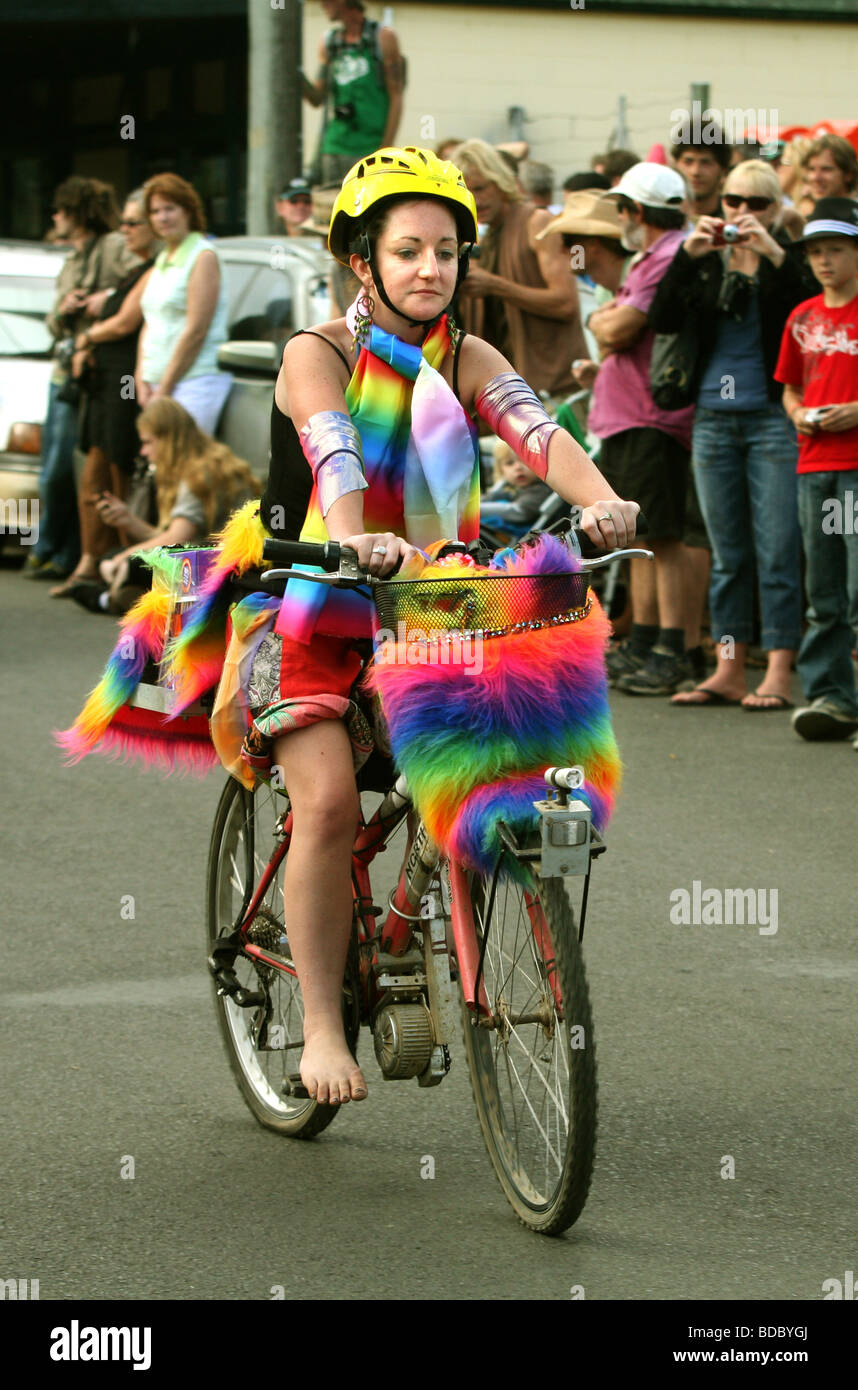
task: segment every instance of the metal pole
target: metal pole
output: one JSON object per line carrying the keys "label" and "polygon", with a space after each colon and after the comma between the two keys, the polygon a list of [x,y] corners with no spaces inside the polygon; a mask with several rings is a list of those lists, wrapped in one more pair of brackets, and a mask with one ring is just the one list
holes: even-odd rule
{"label": "metal pole", "polygon": [[[709,109],[710,95],[710,85],[707,81],[703,83],[691,83],[690,88],[691,105],[689,109],[692,131],[699,130],[703,122],[703,115]],[[699,103],[696,107],[694,102]],[[698,142],[700,137],[697,135]]]}
{"label": "metal pole", "polygon": [[624,149],[628,148],[629,138],[626,115],[627,111],[627,98],[625,94],[619,94],[617,100],[617,121],[615,141],[615,148]]}
{"label": "metal pole", "polygon": [[248,0],[249,80],[247,187],[247,231],[249,235],[264,235],[283,230],[277,223],[273,205],[275,197],[288,181],[301,173],[301,124],[302,0]]}

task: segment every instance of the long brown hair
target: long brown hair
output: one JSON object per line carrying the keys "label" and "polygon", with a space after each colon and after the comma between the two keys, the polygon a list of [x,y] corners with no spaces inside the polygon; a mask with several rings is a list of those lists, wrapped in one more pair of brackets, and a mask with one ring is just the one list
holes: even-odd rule
{"label": "long brown hair", "polygon": [[225,445],[200,430],[193,418],[180,404],[170,397],[158,397],[141,412],[137,424],[163,443],[156,466],[156,482],[160,527],[166,528],[181,484],[185,483],[203,504],[208,532],[212,530],[217,513],[224,504],[235,504],[249,496],[259,496],[261,484],[247,462],[239,458]]}

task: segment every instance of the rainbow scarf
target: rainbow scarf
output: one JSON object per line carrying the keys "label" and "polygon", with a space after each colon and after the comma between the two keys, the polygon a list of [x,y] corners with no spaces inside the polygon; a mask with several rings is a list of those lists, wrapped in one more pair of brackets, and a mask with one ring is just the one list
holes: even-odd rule
{"label": "rainbow scarf", "polygon": [[[346,393],[346,405],[361,437],[368,488],[364,495],[364,529],[367,533],[393,531],[421,549],[440,537],[470,541],[478,536],[480,491],[476,428],[439,371],[453,346],[448,317],[444,315],[430,330],[421,346],[411,345],[373,325],[362,348]],[[288,583],[276,631],[307,643],[314,631],[335,636],[370,636],[369,605],[353,593],[329,590],[311,582],[294,579]],[[329,539],[314,486],[300,539],[321,542]],[[356,304],[347,313],[347,323],[354,333]]]}
{"label": "rainbow scarf", "polygon": [[[485,874],[492,871],[501,849],[496,823],[501,819],[515,831],[526,832],[538,823],[533,802],[547,795],[543,775],[548,766],[581,766],[586,781],[575,795],[589,804],[597,829],[609,820],[620,776],[620,760],[610,721],[604,655],[610,634],[610,623],[594,597],[589,614],[579,621],[482,640],[479,669],[472,656],[456,662],[434,661],[398,642],[384,643],[366,680],[380,694],[396,764],[406,776],[414,803],[441,852]],[[487,569],[466,566],[459,555],[424,568],[420,580],[496,572],[525,575],[575,572],[580,564],[562,543],[547,535],[522,554],[499,558]]]}

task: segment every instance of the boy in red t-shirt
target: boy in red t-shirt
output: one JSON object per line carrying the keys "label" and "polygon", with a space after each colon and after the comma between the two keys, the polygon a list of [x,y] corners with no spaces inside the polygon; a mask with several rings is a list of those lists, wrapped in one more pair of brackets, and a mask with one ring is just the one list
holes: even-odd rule
{"label": "boy in red t-shirt", "polygon": [[809,600],[808,627],[798,655],[797,669],[811,706],[796,710],[791,721],[796,732],[808,740],[847,738],[858,729],[858,689],[851,655],[858,624],[858,204],[847,198],[823,198],[815,206],[803,235],[812,272],[822,285],[823,293],[796,306],[786,322],[775,377],[784,384],[783,403],[799,434],[798,491],[799,517],[806,560],[806,586]]}

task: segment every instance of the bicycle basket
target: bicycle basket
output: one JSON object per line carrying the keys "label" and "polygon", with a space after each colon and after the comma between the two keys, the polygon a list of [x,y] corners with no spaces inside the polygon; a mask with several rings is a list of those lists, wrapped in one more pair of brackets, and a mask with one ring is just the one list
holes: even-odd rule
{"label": "bicycle basket", "polygon": [[397,641],[429,641],[448,634],[489,638],[577,621],[586,616],[592,603],[586,576],[580,573],[500,575],[471,575],[467,570],[451,578],[379,583],[374,590],[380,629],[394,635]]}

